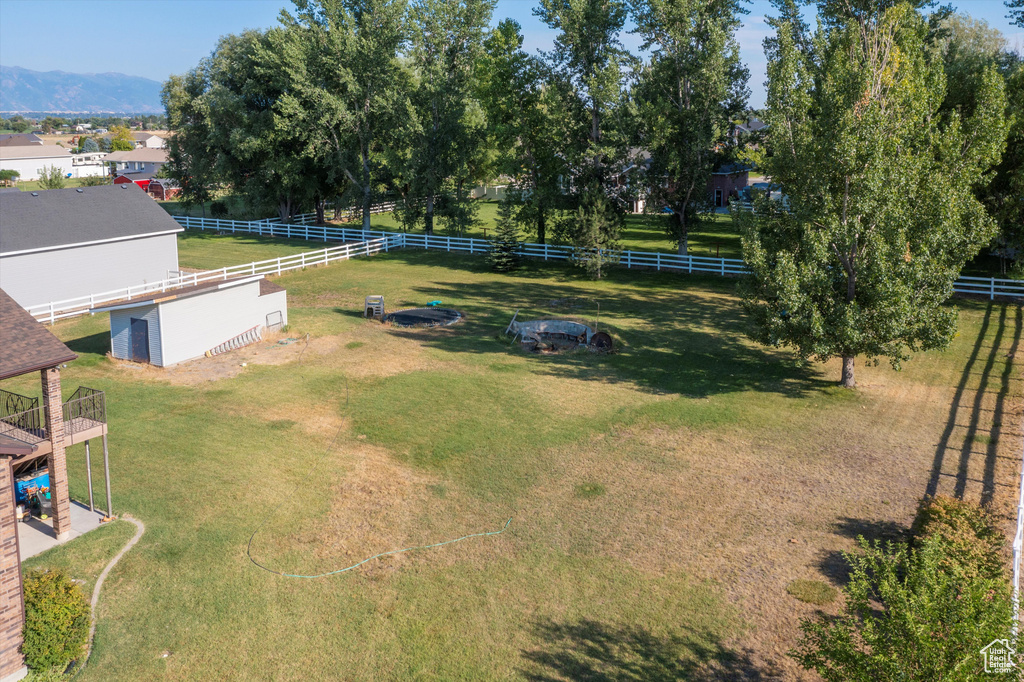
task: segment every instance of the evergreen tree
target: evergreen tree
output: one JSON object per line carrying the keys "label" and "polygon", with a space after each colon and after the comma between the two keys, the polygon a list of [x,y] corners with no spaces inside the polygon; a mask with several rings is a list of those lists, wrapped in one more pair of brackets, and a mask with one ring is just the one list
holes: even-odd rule
{"label": "evergreen tree", "polygon": [[624,221],[622,213],[612,202],[605,192],[595,187],[590,187],[581,194],[577,208],[562,217],[556,226],[556,235],[573,246],[572,263],[584,268],[593,279],[601,279],[608,266],[617,262],[620,249],[619,238]]}
{"label": "evergreen tree", "polygon": [[499,205],[495,237],[494,241],[488,256],[492,269],[499,272],[509,272],[518,268],[520,260],[518,250],[520,245],[519,236],[519,227],[512,214],[512,207],[510,201],[506,200]]}

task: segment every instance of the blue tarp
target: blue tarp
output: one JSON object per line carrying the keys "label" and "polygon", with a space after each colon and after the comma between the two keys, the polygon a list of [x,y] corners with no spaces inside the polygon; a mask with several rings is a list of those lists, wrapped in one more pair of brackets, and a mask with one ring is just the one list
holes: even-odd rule
{"label": "blue tarp", "polygon": [[50,484],[48,472],[30,479],[16,481],[16,499],[18,503],[22,503],[26,501],[27,497],[25,491],[30,488],[37,487],[37,488],[46,487],[48,488]]}

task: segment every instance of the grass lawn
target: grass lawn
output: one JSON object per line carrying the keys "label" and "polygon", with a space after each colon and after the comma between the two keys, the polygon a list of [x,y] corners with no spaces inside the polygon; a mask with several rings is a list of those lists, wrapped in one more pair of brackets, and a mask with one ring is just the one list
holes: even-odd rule
{"label": "grass lawn", "polygon": [[[277,277],[289,291],[290,338],[306,339],[290,345],[268,344],[166,370],[117,364],[104,357],[110,339],[105,315],[66,321],[53,328],[81,357],[64,369],[65,394],[81,383],[107,391],[115,511],[129,511],[147,524],[147,533],[110,575],[101,602],[95,653],[81,680],[194,679],[724,679],[801,675],[784,654],[796,642],[798,620],[817,609],[786,592],[796,579],[843,583],[841,552],[854,547],[854,536],[891,537],[904,531],[926,491],[992,501],[1004,522],[1012,516],[1019,463],[1020,369],[1014,360],[1023,317],[1020,308],[960,300],[960,332],[949,350],[916,356],[901,373],[859,362],[857,392],[837,389],[838,365],[805,364],[788,352],[760,348],[744,340],[744,319],[730,280],[622,271],[594,283],[559,265],[533,263],[513,277],[489,273],[480,258],[401,250]],[[499,337],[517,309],[521,319],[559,314],[594,321],[617,340],[615,354],[526,355]],[[360,317],[364,295],[384,294],[389,309],[440,299],[468,314],[465,322],[443,330],[393,330]],[[374,560],[350,572],[321,579],[286,578],[257,569],[246,556],[247,541],[259,562],[288,573],[311,574],[340,569],[377,553],[499,529],[512,517],[504,534]],[[182,259],[235,260],[267,245],[224,236],[185,242]],[[72,496],[85,498],[82,447],[68,451]],[[37,391],[32,377],[4,388]]]}

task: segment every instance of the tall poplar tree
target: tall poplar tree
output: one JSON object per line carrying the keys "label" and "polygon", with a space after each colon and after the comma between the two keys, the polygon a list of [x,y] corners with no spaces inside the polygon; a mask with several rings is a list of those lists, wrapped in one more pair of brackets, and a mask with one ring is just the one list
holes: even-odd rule
{"label": "tall poplar tree", "polygon": [[755,325],[751,337],[767,345],[795,347],[802,356],[821,359],[842,358],[842,386],[855,387],[854,360],[857,355],[888,358],[896,369],[914,351],[945,347],[956,330],[956,310],[945,305],[962,267],[992,235],[995,226],[971,191],[980,176],[998,160],[1005,140],[1003,80],[993,71],[986,72],[972,115],[938,115],[945,91],[941,62],[926,60],[927,23],[910,3],[848,4],[823,2],[818,11],[824,21],[811,42],[813,54],[802,53],[792,20],[772,21],[778,35],[769,45],[768,88],[769,157],[766,170],[788,198],[789,212],[767,198],[760,201],[755,214],[738,214],[744,230],[743,254],[753,274],[744,281],[744,301]]}
{"label": "tall poplar tree", "polygon": [[[481,54],[484,35],[492,14],[495,0],[417,0],[412,7],[412,44],[410,54],[416,85],[411,97],[416,119],[407,140],[409,151],[403,180],[409,187],[408,196],[423,203],[408,206],[407,210],[424,221],[426,234],[433,234],[436,202],[465,169],[484,137],[472,117],[472,104],[474,69]],[[464,197],[455,196],[455,201],[462,204]]]}
{"label": "tall poplar tree", "polygon": [[728,144],[733,119],[744,111],[749,93],[746,87],[749,74],[740,59],[735,33],[740,24],[740,15],[746,13],[739,0],[632,0],[631,9],[637,32],[643,40],[642,49],[651,51],[650,63],[639,73],[639,84],[636,90],[642,130],[642,145],[651,152],[647,189],[649,206],[660,211],[664,206],[669,209],[668,231],[677,244],[679,255],[687,255],[689,232],[707,205],[707,186],[719,155],[715,150]]}

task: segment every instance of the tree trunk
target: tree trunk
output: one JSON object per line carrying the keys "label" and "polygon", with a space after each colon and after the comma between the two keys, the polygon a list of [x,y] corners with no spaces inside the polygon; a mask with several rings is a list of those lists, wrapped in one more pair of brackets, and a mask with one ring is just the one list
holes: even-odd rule
{"label": "tree trunk", "polygon": [[428,235],[433,235],[434,205],[434,197],[430,195],[426,198],[425,211],[425,233]]}
{"label": "tree trunk", "polygon": [[537,207],[537,221],[536,225],[537,231],[537,235],[539,244],[545,244],[546,234],[546,217],[544,208],[541,202],[538,202]]}
{"label": "tree trunk", "polygon": [[363,182],[362,221],[362,230],[367,233],[371,228],[371,212],[372,188],[370,178],[370,172],[368,154],[368,149],[365,145],[361,151],[362,160]]}
{"label": "tree trunk", "polygon": [[842,374],[841,383],[844,388],[855,388],[856,384],[854,376],[854,356],[850,355],[844,355],[842,358]]}
{"label": "tree trunk", "polygon": [[314,206],[316,217],[316,223],[319,225],[325,225],[325,201],[318,198],[314,200]]}

